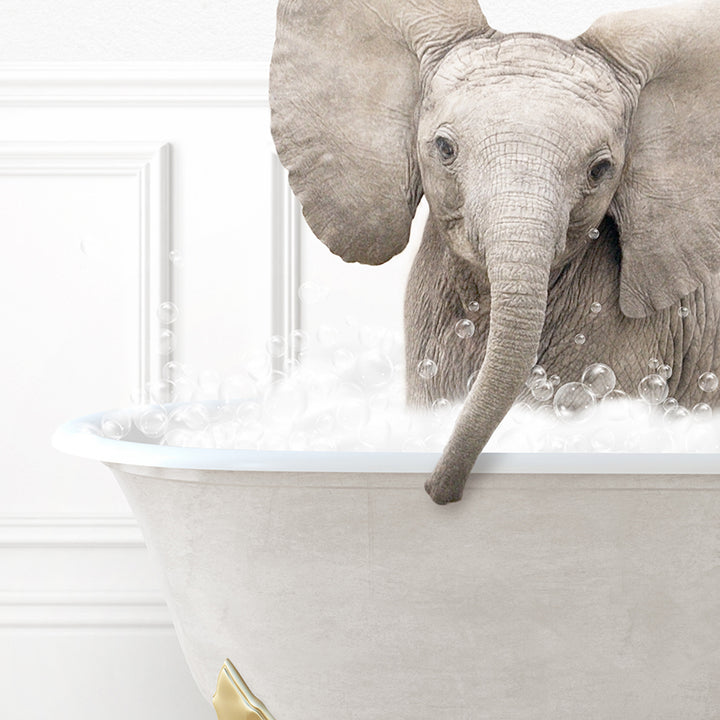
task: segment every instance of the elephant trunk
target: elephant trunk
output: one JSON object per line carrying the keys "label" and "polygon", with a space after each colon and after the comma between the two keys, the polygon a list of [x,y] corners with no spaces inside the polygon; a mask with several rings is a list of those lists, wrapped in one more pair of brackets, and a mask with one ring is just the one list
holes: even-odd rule
{"label": "elephant trunk", "polygon": [[477,378],[469,393],[441,459],[425,487],[435,503],[444,504],[461,499],[465,483],[477,457],[519,394],[535,361],[546,313],[550,266],[565,237],[568,220],[563,221],[553,203],[529,194],[521,197],[514,193],[511,202],[497,204],[492,208],[485,207],[484,216],[493,218],[483,232],[483,244],[490,288],[491,302],[489,331],[484,361]]}

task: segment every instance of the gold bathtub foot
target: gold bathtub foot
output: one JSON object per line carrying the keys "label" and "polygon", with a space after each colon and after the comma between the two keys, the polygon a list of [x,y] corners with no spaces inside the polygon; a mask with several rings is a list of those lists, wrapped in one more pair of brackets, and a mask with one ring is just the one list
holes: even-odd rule
{"label": "gold bathtub foot", "polygon": [[226,660],[219,674],[216,690],[213,696],[213,704],[219,720],[275,720],[263,703],[254,696],[230,660]]}

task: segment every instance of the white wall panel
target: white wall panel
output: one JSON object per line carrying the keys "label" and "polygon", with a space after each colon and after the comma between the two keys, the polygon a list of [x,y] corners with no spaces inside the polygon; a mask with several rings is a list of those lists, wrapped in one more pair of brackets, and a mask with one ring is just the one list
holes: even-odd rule
{"label": "white wall panel", "polygon": [[[64,456],[49,448],[52,429],[66,418],[126,403],[140,373],[156,377],[164,360],[153,349],[159,327],[154,310],[161,299],[172,298],[179,307],[177,358],[227,373],[251,344],[261,347],[270,330],[271,147],[263,98],[265,74],[219,66],[133,67],[57,69],[46,66],[0,68],[0,231],[5,260],[0,266],[0,291],[5,343],[0,359],[6,412],[0,416],[0,442],[5,457],[0,499],[0,718],[97,718],[122,718],[196,720],[215,716],[185,667],[160,590],[162,584],[110,473],[100,465]],[[184,258],[177,266],[167,262],[170,246]],[[27,706],[42,677],[41,699]]]}

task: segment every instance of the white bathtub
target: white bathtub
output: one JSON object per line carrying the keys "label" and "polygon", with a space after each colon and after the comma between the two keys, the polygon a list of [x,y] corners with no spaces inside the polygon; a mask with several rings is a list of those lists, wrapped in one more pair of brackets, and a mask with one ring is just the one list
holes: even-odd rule
{"label": "white bathtub", "polygon": [[164,573],[167,599],[185,655],[202,693],[210,700],[224,659],[230,658],[250,688],[276,720],[428,720],[451,717],[455,720],[707,719],[720,717],[720,461],[719,455],[609,455],[487,454],[480,457],[461,504],[436,507],[423,491],[423,483],[438,457],[433,454],[272,453],[170,448],[109,440],[82,433],[84,419],[61,427],[53,439],[57,449],[105,462],[114,472],[134,511],[151,552]]}

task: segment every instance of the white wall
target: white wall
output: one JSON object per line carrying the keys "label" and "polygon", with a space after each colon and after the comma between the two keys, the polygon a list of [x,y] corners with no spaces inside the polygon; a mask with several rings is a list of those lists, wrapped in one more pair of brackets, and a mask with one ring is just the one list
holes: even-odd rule
{"label": "white wall", "polygon": [[[161,363],[152,348],[159,328],[153,312],[161,296],[173,299],[179,307],[177,358],[199,367],[230,372],[248,348],[261,346],[265,337],[288,321],[291,310],[272,283],[272,155],[264,86],[273,33],[274,9],[271,0],[67,0],[4,0],[0,40],[0,242],[4,252],[0,270],[2,321],[0,445],[5,459],[0,485],[0,718],[115,718],[197,720],[214,715],[198,694],[183,663],[162,599],[160,578],[151,566],[126,504],[106,468],[59,455],[48,447],[51,430],[65,418],[128,402],[128,392],[140,374],[155,377]],[[355,314],[364,322],[401,327],[402,292],[412,250],[378,269],[345,265],[307,234],[280,233],[274,252],[279,258],[284,241],[300,239],[300,279],[315,279],[335,287],[328,306],[305,308],[301,321],[309,328]],[[534,29],[572,37],[605,11],[655,2],[554,2],[551,12],[531,0],[485,2],[489,22],[503,31]],[[167,254],[171,247],[183,255],[184,265],[172,265]],[[287,207],[281,192],[274,193],[277,206]]]}

